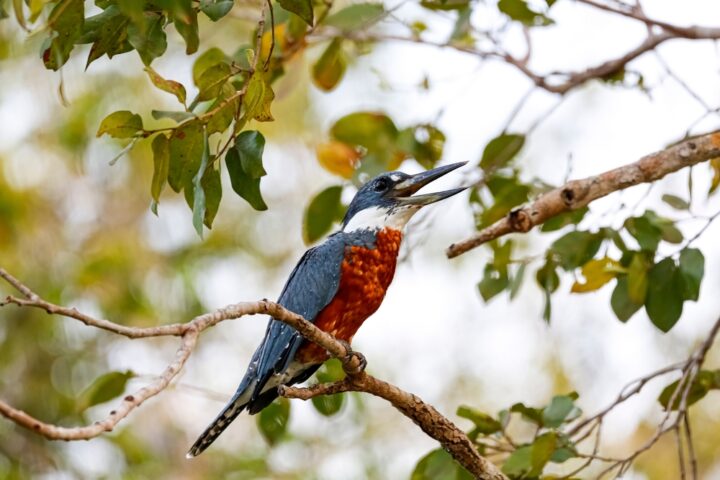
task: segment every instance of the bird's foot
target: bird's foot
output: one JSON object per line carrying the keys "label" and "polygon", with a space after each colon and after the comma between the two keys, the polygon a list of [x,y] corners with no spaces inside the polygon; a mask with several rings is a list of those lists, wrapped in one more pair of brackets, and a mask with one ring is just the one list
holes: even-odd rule
{"label": "bird's foot", "polygon": [[[348,342],[342,340],[338,340],[345,348],[347,353],[341,360],[343,364],[343,368],[348,375],[356,375],[364,371],[367,365],[367,361],[365,357],[362,353],[354,351]],[[354,357],[358,361],[353,362]],[[355,362],[355,365],[350,365]]]}

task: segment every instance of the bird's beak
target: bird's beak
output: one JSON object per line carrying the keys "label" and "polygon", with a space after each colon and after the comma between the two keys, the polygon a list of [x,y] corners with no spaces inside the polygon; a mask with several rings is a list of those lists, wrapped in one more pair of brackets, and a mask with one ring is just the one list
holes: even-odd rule
{"label": "bird's beak", "polygon": [[394,187],[392,194],[402,205],[411,205],[424,206],[445,199],[463,191],[468,187],[457,188],[440,192],[412,196],[424,186],[452,171],[465,165],[468,162],[460,162],[435,168],[412,176]]}

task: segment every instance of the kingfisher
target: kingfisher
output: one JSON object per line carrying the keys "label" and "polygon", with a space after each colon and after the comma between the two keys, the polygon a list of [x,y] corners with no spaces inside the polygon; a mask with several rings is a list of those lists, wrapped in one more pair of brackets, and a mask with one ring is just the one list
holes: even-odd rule
{"label": "kingfisher", "polygon": [[[380,174],[360,187],[348,208],[339,231],[331,235],[322,243],[306,251],[290,275],[277,302],[348,345],[364,321],[378,309],[393,278],[405,225],[422,207],[458,194],[467,187],[426,194],[414,195],[421,187],[466,164],[462,162],[439,167],[413,175],[397,171]],[[305,382],[330,357],[323,348],[306,340],[292,327],[271,317],[262,341],[255,352],[235,394],[221,412],[199,437],[187,453],[188,458],[197,456],[210,446],[237,416],[246,409],[251,415],[261,411],[279,396],[278,386]]]}

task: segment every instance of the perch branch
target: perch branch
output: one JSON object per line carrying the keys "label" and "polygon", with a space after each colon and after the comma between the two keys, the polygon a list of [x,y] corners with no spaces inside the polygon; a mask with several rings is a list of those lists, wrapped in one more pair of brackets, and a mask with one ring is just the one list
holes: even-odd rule
{"label": "perch branch", "polygon": [[502,480],[507,478],[495,465],[480,455],[466,434],[430,405],[424,402],[418,397],[363,372],[361,356],[352,352],[348,346],[301,317],[278,304],[267,300],[234,304],[207,314],[201,315],[184,324],[174,324],[156,327],[129,327],[81,313],[77,309],[63,307],[43,300],[28,287],[0,267],[0,277],[20,292],[23,298],[9,296],[0,303],[0,307],[11,305],[33,308],[80,321],[86,325],[106,330],[132,339],[161,336],[181,336],[181,343],[173,360],[155,380],[135,393],[125,396],[120,405],[104,419],[91,425],[78,427],[63,427],[43,422],[20,410],[0,400],[0,413],[17,424],[33,431],[51,440],[77,440],[93,438],[111,430],[133,410],[168,387],[170,383],[184,366],[196,345],[199,333],[223,321],[253,314],[266,314],[293,327],[308,340],[321,346],[333,357],[340,359],[348,376],[343,382],[312,387],[308,389],[283,388],[281,393],[287,397],[310,398],[315,395],[351,391],[366,392],[388,400],[395,408],[415,422],[424,432],[438,441],[452,456],[478,479],[487,480]]}
{"label": "perch branch", "polygon": [[514,232],[527,232],[534,227],[562,213],[581,208],[593,201],[616,191],[626,189],[638,184],[654,182],[673,172],[720,156],[720,132],[715,132],[686,140],[664,150],[648,155],[633,163],[603,173],[599,175],[571,181],[562,186],[541,195],[533,202],[513,210],[506,216],[467,239],[451,245],[446,252],[450,259],[485,243]]}

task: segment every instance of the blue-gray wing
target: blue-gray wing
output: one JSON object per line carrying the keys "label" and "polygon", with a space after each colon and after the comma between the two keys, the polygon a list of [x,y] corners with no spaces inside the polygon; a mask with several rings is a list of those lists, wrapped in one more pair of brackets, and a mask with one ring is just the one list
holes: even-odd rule
{"label": "blue-gray wing", "polygon": [[[300,315],[312,323],[319,313],[331,302],[338,290],[341,273],[341,268],[346,243],[342,234],[335,234],[319,245],[308,250],[303,256],[291,274],[279,298],[278,303],[289,310]],[[283,372],[294,357],[295,353],[303,341],[303,337],[293,328],[272,318],[268,325],[264,339],[253,357],[250,368],[256,367],[254,378],[258,379],[254,396],[260,394],[265,383],[273,374]]]}

